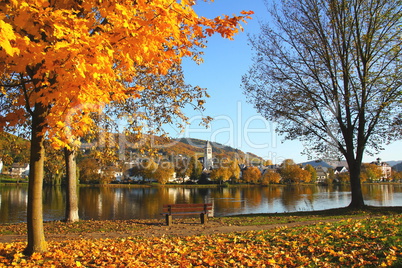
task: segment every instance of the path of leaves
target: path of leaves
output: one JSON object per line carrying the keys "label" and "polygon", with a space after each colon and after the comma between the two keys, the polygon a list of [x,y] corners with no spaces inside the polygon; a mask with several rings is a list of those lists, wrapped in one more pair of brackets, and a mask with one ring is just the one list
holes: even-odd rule
{"label": "path of leaves", "polygon": [[207,267],[362,267],[400,267],[402,263],[402,215],[378,218],[359,220],[346,220],[335,223],[321,223],[314,226],[307,226],[296,228],[279,228],[267,231],[256,231],[181,237],[171,237],[165,236],[152,238],[136,237],[119,238],[115,239],[52,241],[49,245],[49,251],[41,254],[37,253],[27,258],[21,253],[27,243],[22,242],[0,243],[0,266],[49,267]]}

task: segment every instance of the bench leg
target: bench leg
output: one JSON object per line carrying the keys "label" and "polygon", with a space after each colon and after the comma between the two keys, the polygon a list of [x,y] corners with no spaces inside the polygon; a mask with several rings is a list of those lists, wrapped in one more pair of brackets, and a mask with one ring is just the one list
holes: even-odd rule
{"label": "bench leg", "polygon": [[200,216],[201,224],[205,224],[207,222],[208,216],[207,214],[201,213]]}
{"label": "bench leg", "polygon": [[171,226],[172,222],[172,215],[170,215],[166,214],[166,224],[169,226]]}

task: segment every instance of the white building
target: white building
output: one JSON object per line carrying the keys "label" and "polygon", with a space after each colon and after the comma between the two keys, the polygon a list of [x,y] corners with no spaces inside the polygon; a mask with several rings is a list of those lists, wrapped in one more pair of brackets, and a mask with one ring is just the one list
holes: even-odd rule
{"label": "white building", "polygon": [[204,151],[203,166],[204,170],[209,170],[213,165],[212,147],[209,141],[207,141],[207,143],[205,147],[204,146]]}
{"label": "white building", "polygon": [[24,178],[29,176],[29,168],[30,170],[29,164],[19,163],[13,163],[11,167],[11,174],[9,174],[13,177],[17,177]]}
{"label": "white building", "polygon": [[382,171],[382,175],[381,179],[384,180],[389,180],[389,179],[391,176],[392,170],[391,166],[387,163],[385,162],[381,162],[381,159],[379,158],[377,158],[377,161],[370,163],[377,165]]}
{"label": "white building", "polygon": [[344,166],[337,166],[334,170],[334,174],[338,174],[348,172],[348,169]]}
{"label": "white building", "polygon": [[316,173],[316,177],[315,179],[316,183],[327,183],[327,180],[329,176],[328,168],[319,165],[315,167]]}

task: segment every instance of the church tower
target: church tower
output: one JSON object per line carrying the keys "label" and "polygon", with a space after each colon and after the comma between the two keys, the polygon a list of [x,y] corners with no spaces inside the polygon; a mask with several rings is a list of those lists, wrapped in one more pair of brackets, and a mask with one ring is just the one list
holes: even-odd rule
{"label": "church tower", "polygon": [[211,168],[212,166],[212,147],[209,141],[208,140],[204,148],[204,162],[203,160],[204,169],[207,170]]}

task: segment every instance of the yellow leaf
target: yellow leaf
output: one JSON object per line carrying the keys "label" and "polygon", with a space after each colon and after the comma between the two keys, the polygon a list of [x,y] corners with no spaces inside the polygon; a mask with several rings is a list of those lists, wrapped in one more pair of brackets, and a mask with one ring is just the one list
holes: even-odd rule
{"label": "yellow leaf", "polygon": [[12,47],[11,42],[9,41],[17,39],[10,24],[6,23],[2,20],[0,20],[0,47],[5,50],[5,52],[11,56],[15,54],[19,54],[19,49],[17,48]]}

